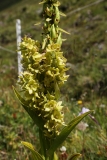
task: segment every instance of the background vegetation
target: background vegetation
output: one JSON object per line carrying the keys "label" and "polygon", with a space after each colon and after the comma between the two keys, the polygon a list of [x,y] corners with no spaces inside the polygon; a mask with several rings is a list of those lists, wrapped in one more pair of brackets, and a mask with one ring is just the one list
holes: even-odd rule
{"label": "background vegetation", "polygon": [[[106,98],[107,96],[107,15],[107,1],[102,1],[101,3],[97,3],[90,6],[90,4],[96,2],[95,0],[83,1],[85,0],[62,0],[61,3],[60,10],[68,16],[61,19],[60,27],[66,30],[72,34],[68,35],[63,34],[63,37],[67,39],[63,44],[62,48],[67,59],[67,66],[70,68],[67,74],[71,75],[70,76],[67,83],[65,85],[61,90],[62,92],[62,99],[65,106],[64,110],[65,112],[65,120],[68,121],[78,115],[84,105],[87,108],[95,110],[92,116],[94,116],[97,124],[88,117],[82,122],[89,124],[88,126],[83,132],[83,126],[81,123],[82,129],[79,125],[75,130],[69,137],[64,144],[67,148],[67,153],[69,154],[77,152],[82,152],[82,159],[87,160],[107,160],[107,102]],[[29,154],[23,147],[20,143],[21,140],[25,140],[35,144],[35,148],[39,148],[38,135],[38,129],[31,120],[17,101],[12,89],[12,85],[16,85],[16,82],[18,78],[17,71],[16,35],[16,31],[15,27],[16,19],[21,19],[22,29],[22,36],[27,35],[35,39],[41,39],[40,33],[42,32],[42,25],[37,26],[33,24],[42,22],[42,6],[38,4],[41,1],[37,0],[32,0],[30,1],[26,0],[12,1],[5,0],[0,3],[0,45],[6,49],[13,51],[12,53],[4,50],[0,47],[0,159],[3,160],[17,159],[18,160],[27,159],[29,156]],[[78,100],[82,100],[82,104],[78,104]]]}

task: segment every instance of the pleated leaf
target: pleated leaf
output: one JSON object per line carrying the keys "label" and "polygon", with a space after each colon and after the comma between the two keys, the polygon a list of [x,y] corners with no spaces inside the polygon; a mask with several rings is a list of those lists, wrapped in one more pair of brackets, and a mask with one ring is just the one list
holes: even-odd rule
{"label": "pleated leaf", "polygon": [[90,112],[87,112],[75,118],[70,122],[69,122],[67,126],[64,127],[60,133],[55,139],[52,144],[49,150],[50,157],[54,152],[55,150],[56,152],[56,150],[64,141],[68,136],[70,133],[82,119],[86,116],[92,112],[93,111],[88,111]]}
{"label": "pleated leaf", "polygon": [[21,143],[25,146],[31,151],[33,160],[44,160],[40,154],[36,151],[31,143],[26,142],[22,141]]}
{"label": "pleated leaf", "polygon": [[42,130],[44,125],[43,120],[42,121],[41,117],[38,116],[35,110],[35,108],[32,109],[32,108],[28,106],[26,101],[22,98],[18,91],[13,87],[13,89],[15,93],[16,97],[17,97],[21,104],[27,112],[29,115],[33,120],[38,127]]}

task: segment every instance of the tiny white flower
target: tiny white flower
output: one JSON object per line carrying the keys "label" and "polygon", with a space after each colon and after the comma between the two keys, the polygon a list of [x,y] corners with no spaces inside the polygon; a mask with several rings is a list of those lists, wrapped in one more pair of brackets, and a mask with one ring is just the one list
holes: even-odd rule
{"label": "tiny white flower", "polygon": [[81,112],[78,114],[80,115],[85,113],[89,111],[91,111],[87,108],[83,107]]}
{"label": "tiny white flower", "polygon": [[64,146],[63,145],[60,149],[61,152],[66,152],[66,147]]}

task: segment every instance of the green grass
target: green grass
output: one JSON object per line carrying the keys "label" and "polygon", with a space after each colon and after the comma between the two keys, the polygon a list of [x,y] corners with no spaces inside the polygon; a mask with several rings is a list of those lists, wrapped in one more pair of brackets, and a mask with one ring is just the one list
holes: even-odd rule
{"label": "green grass", "polygon": [[[88,117],[84,119],[84,122],[88,123],[89,127],[83,132],[77,128],[75,130],[69,137],[64,144],[67,148],[68,155],[73,154],[71,153],[79,152],[83,154],[85,160],[107,160],[107,123],[106,125],[107,109],[106,110],[107,103],[106,99],[107,93],[107,33],[107,27],[106,16],[107,12],[106,7],[106,1],[88,8],[75,13],[67,17],[61,18],[60,27],[65,29],[72,34],[68,35],[63,34],[63,37],[68,39],[63,44],[62,48],[70,66],[70,70],[68,72],[70,76],[67,83],[65,85],[61,90],[63,95],[62,97],[64,105],[65,119],[66,122],[78,115],[81,110],[82,106],[77,104],[77,102],[80,98],[83,102],[83,106],[88,108],[94,110],[93,116],[96,118],[100,125],[100,126],[96,124]],[[30,1],[26,0],[23,0],[0,11],[0,45],[15,52],[13,53],[6,52],[0,49],[0,104],[1,102],[0,108],[0,160],[12,160],[16,159],[18,160],[27,159],[30,153],[20,144],[21,140],[24,140],[33,143],[37,149],[39,149],[38,132],[38,128],[34,125],[32,121],[24,110],[20,105],[15,96],[12,89],[13,84],[15,87],[18,77],[17,73],[16,32],[15,27],[16,19],[21,19],[22,27],[22,36],[27,35],[35,39],[41,39],[40,33],[42,32],[42,27],[33,25],[38,22],[42,22],[43,20],[40,15],[42,5],[38,5],[39,0],[34,0]],[[62,0],[62,4],[65,6],[69,4],[69,7],[65,11],[66,14],[80,7],[90,4],[93,0],[86,1],[82,0],[81,1],[73,0],[69,1]],[[82,156],[81,160],[84,158]]]}
{"label": "green grass", "polygon": [[[74,152],[79,152],[83,155],[81,159],[84,157],[84,160],[97,160],[98,158],[101,160],[101,159],[106,160],[107,156],[106,150],[107,136],[107,129],[106,122],[107,110],[105,113],[107,103],[105,98],[100,99],[96,101],[95,98],[91,101],[93,102],[83,102],[83,104],[78,106],[77,101],[73,100],[71,100],[71,104],[70,106],[70,102],[65,104],[66,107],[66,104],[69,108],[67,115],[68,118],[65,120],[69,121],[70,117],[70,112],[71,114],[71,118],[77,116],[81,110],[81,108],[85,106],[85,107],[95,111],[92,114],[96,120],[96,122],[91,119],[90,117],[86,117],[82,122],[87,123],[88,125],[88,126],[83,132],[82,129],[78,129],[81,128],[77,126],[73,133],[67,139],[67,140],[64,145],[68,148],[68,153],[71,154],[76,153]],[[72,114],[73,113],[75,114]]]}

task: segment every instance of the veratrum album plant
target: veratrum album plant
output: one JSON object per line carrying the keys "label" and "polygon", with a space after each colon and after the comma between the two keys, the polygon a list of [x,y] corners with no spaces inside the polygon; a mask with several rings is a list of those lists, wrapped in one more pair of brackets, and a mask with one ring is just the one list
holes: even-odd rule
{"label": "veratrum album plant", "polygon": [[[39,4],[43,4],[43,14],[44,20],[42,38],[41,42],[24,36],[22,43],[20,44],[20,48],[22,56],[22,60],[23,72],[19,78],[18,85],[19,83],[20,90],[18,91],[14,88],[15,93],[19,100],[22,105],[39,129],[40,147],[42,148],[37,152],[34,148],[32,144],[23,141],[22,143],[31,151],[33,160],[59,160],[55,152],[59,146],[63,143],[66,138],[79,122],[87,115],[92,111],[89,111],[77,117],[67,124],[65,124],[64,119],[64,114],[62,108],[63,108],[61,100],[59,102],[60,94],[60,88],[64,83],[68,77],[65,72],[67,71],[66,64],[66,59],[63,55],[63,53],[61,50],[61,45],[63,41],[62,36],[62,32],[69,33],[58,27],[60,20],[60,16],[64,16],[66,15],[59,11],[59,7],[60,3],[58,0],[44,0]],[[81,155],[77,153],[69,158],[71,160],[78,158]]]}

